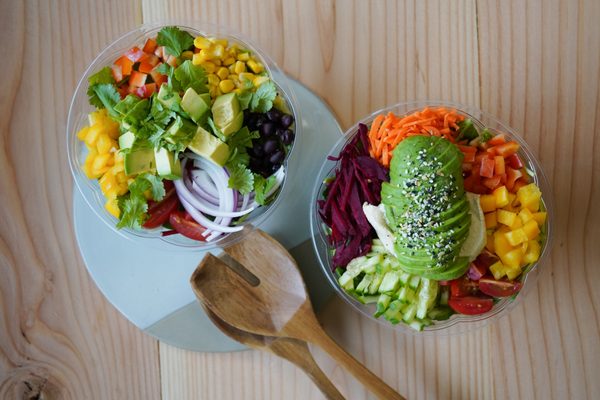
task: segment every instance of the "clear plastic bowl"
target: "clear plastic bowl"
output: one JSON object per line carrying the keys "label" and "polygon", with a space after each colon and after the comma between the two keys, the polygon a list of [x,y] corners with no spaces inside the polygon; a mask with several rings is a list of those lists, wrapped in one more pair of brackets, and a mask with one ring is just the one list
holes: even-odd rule
{"label": "clear plastic bowl", "polygon": [[[242,47],[249,49],[261,60],[294,117],[295,121],[301,121],[300,112],[292,88],[288,85],[284,75],[273,61],[253,43],[248,38],[217,25],[193,22],[184,24],[175,23],[147,24],[129,32],[116,40],[104,49],[93,61],[80,79],[70,105],[67,127],[67,150],[70,168],[76,185],[86,202],[100,219],[124,238],[137,241],[160,240],[180,249],[205,250],[228,246],[242,239],[246,234],[266,220],[283,200],[281,195],[284,191],[288,174],[286,173],[275,200],[268,206],[259,207],[250,214],[243,224],[244,230],[231,234],[226,234],[211,242],[201,242],[189,239],[181,235],[161,236],[161,228],[137,230],[115,228],[118,220],[104,208],[105,198],[101,191],[98,180],[87,178],[82,169],[87,153],[86,145],[77,138],[77,132],[87,124],[88,114],[95,109],[87,100],[88,77],[104,67],[109,66],[127,50],[134,46],[142,46],[147,38],[156,36],[161,27],[176,25],[194,35],[214,36],[238,43]],[[282,166],[287,170],[290,154],[302,138],[302,123],[294,123],[295,139]]]}
{"label": "clear plastic bowl", "polygon": [[551,245],[553,213],[550,188],[538,162],[523,139],[511,128],[490,115],[476,108],[449,102],[427,101],[400,103],[377,111],[366,117],[350,128],[331,150],[329,155],[337,156],[345,145],[356,135],[359,122],[369,126],[377,115],[393,112],[398,115],[405,115],[429,106],[442,106],[455,109],[464,116],[472,119],[479,128],[486,127],[496,133],[501,132],[519,143],[521,147],[519,154],[526,168],[530,170],[533,180],[542,190],[542,200],[548,214],[543,232],[541,256],[528,272],[523,280],[523,287],[515,297],[504,298],[497,302],[492,310],[487,313],[472,316],[455,314],[448,320],[436,322],[432,325],[419,332],[402,323],[393,325],[383,318],[374,318],[375,304],[364,305],[347,293],[339,286],[331,264],[332,247],[328,243],[324,225],[318,212],[317,200],[321,198],[325,186],[324,182],[326,178],[333,176],[339,162],[326,159],[323,164],[317,177],[313,191],[310,218],[313,244],[325,276],[338,295],[362,314],[386,326],[403,332],[422,335],[462,333],[477,329],[494,321],[504,315],[524,298],[527,293],[531,291],[540,273],[540,267],[547,257]]}

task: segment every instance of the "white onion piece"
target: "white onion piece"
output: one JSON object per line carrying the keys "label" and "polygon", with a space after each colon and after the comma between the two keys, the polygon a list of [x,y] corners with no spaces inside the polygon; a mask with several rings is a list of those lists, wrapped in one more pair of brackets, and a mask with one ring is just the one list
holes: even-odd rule
{"label": "white onion piece", "polygon": [[212,216],[229,217],[231,218],[240,217],[252,211],[254,209],[250,209],[242,211],[233,211],[233,205],[226,207],[226,211],[218,210],[212,207],[207,201],[197,198],[185,185],[181,180],[176,180],[174,183],[178,194],[182,197],[195,208],[204,214],[207,214]]}
{"label": "white onion piece", "polygon": [[196,182],[192,182],[192,186],[190,191],[196,194],[196,195],[212,205],[217,206],[219,205],[219,200],[216,198],[211,196],[202,189]]}
{"label": "white onion piece", "polygon": [[205,170],[199,169],[193,169],[190,173],[192,180],[198,184],[206,193],[214,197],[214,198],[218,198],[219,192],[216,185],[213,180]]}
{"label": "white onion piece", "polygon": [[201,225],[212,230],[222,232],[230,233],[237,232],[244,228],[240,226],[236,227],[224,226],[220,225],[210,220],[197,210],[188,202],[181,196],[179,196],[180,201],[186,210],[192,217],[195,220]]}

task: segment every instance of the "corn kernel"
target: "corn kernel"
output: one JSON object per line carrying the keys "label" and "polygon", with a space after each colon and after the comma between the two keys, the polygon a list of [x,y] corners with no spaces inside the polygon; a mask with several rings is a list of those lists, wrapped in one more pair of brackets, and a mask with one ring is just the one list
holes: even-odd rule
{"label": "corn kernel", "polygon": [[224,48],[227,48],[228,44],[228,40],[227,39],[223,39],[211,38],[211,42],[215,44]]}
{"label": "corn kernel", "polygon": [[249,60],[250,58],[250,57],[249,53],[244,51],[245,52],[239,52],[237,55],[237,60],[241,62],[245,62]]}
{"label": "corn kernel", "polygon": [[495,212],[486,213],[484,219],[485,217],[485,223],[486,229],[496,228],[497,224],[497,212],[493,211]]}
{"label": "corn kernel", "polygon": [[535,220],[531,220],[524,224],[523,229],[529,240],[533,240],[533,239],[537,238],[540,233],[540,230],[536,221]]}
{"label": "corn kernel", "polygon": [[229,56],[230,57],[226,57],[223,61],[223,63],[225,66],[229,66],[235,63],[236,61],[235,57]]}
{"label": "corn kernel", "polygon": [[547,213],[545,212],[538,212],[532,214],[532,218],[541,226],[543,225],[546,219]]}
{"label": "corn kernel", "polygon": [[212,74],[208,74],[207,77],[208,83],[212,85],[218,85],[220,81],[219,77],[217,75],[210,73]]}
{"label": "corn kernel", "polygon": [[202,57],[204,61],[206,61],[212,59],[212,52],[209,50],[211,49],[202,49],[198,54]]}
{"label": "corn kernel", "polygon": [[194,46],[197,48],[201,49],[205,49],[210,48],[212,44],[207,38],[200,36],[199,36],[194,39]]}
{"label": "corn kernel", "polygon": [[220,67],[222,65],[222,61],[221,58],[215,58],[211,61],[218,67]]}
{"label": "corn kernel", "polygon": [[193,57],[192,58],[192,64],[195,65],[200,65],[203,61],[204,63],[204,57],[199,53],[194,53]]}
{"label": "corn kernel", "polygon": [[201,62],[200,66],[203,67],[206,72],[206,73],[211,74],[215,72],[216,71],[216,67],[215,64],[209,61],[206,61],[202,63]]}
{"label": "corn kernel", "polygon": [[247,66],[255,73],[257,74],[265,70],[262,64],[252,59],[247,62]]}
{"label": "corn kernel", "polygon": [[228,68],[231,74],[237,73],[235,71],[235,65],[237,64],[233,63],[235,64],[231,64]]}
{"label": "corn kernel", "polygon": [[511,246],[517,246],[522,243],[529,240],[529,239],[526,233],[523,228],[518,228],[516,229],[511,231],[504,234],[506,238]]}
{"label": "corn kernel", "polygon": [[506,267],[503,265],[501,261],[497,261],[496,263],[492,264],[489,268],[489,269],[492,273],[495,279],[498,280],[502,278],[505,274]]}
{"label": "corn kernel", "polygon": [[227,79],[226,80],[222,80],[219,84],[219,89],[224,93],[228,93],[232,91],[235,87],[235,85],[232,80]]}
{"label": "corn kernel", "polygon": [[229,75],[229,71],[228,69],[224,67],[220,67],[216,73],[217,76],[222,80],[226,79]]}
{"label": "corn kernel", "polygon": [[239,74],[239,78],[241,82],[245,82],[243,81],[247,80],[250,82],[254,81],[255,75],[249,72],[243,72]]}
{"label": "corn kernel", "polygon": [[246,72],[246,64],[241,61],[237,61],[234,65],[234,70],[236,74],[239,74],[243,72]]}
{"label": "corn kernel", "polygon": [[191,60],[193,56],[194,53],[191,51],[185,51],[181,53],[181,58],[185,60]]}
{"label": "corn kernel", "polygon": [[503,224],[507,226],[512,226],[517,216],[515,213],[501,209],[497,211],[497,218],[498,222]]}
{"label": "corn kernel", "polygon": [[212,49],[211,53],[214,59],[215,58],[222,58],[224,55],[224,47],[220,44],[216,44]]}
{"label": "corn kernel", "polygon": [[503,186],[496,188],[492,193],[496,200],[496,206],[497,208],[501,208],[507,206],[509,203],[508,191],[506,187],[507,186]]}
{"label": "corn kernel", "polygon": [[491,212],[496,210],[496,201],[494,196],[492,195],[481,195],[480,198],[480,203],[481,207],[484,212]]}
{"label": "corn kernel", "polygon": [[253,85],[256,87],[258,87],[264,83],[270,80],[269,77],[265,76],[257,76],[253,81]]}

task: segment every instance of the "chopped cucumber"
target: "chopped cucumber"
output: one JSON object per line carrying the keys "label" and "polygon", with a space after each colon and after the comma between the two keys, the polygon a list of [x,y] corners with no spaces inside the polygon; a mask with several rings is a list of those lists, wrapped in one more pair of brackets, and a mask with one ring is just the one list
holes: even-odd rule
{"label": "chopped cucumber", "polygon": [[356,288],[356,292],[362,293],[367,292],[367,290],[369,286],[373,280],[374,276],[369,274],[365,274],[363,278]]}
{"label": "chopped cucumber", "polygon": [[400,283],[400,274],[395,271],[388,271],[383,277],[383,279],[379,287],[379,293],[389,293],[397,291],[399,287]]}
{"label": "chopped cucumber", "polygon": [[389,306],[391,300],[391,296],[386,294],[382,294],[378,297],[376,308],[377,306],[377,310],[374,316],[378,317],[382,315],[386,310]]}

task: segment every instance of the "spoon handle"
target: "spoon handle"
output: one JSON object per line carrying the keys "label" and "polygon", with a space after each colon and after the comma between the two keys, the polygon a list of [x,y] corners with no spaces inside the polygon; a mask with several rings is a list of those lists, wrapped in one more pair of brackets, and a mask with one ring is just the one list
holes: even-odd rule
{"label": "spoon handle", "polygon": [[339,363],[349,372],[362,383],[365,387],[379,398],[387,400],[407,400],[389,386],[382,380],[337,344],[317,323],[318,328],[312,329],[312,333],[307,340],[319,346],[323,349],[335,360]]}
{"label": "spoon handle", "polygon": [[303,370],[321,391],[329,400],[346,400],[316,363],[310,352],[306,342],[300,340],[289,338],[279,338],[270,344],[269,349],[275,354],[290,361]]}

